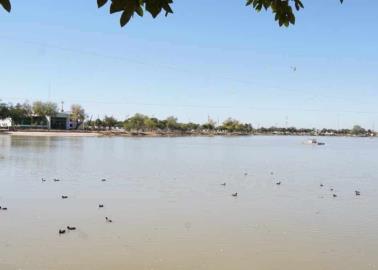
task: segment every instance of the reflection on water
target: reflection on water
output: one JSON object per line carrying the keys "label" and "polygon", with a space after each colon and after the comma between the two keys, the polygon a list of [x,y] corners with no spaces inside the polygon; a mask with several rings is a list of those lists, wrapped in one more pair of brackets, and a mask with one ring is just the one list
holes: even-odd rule
{"label": "reflection on water", "polygon": [[[228,269],[376,269],[378,265],[378,174],[377,157],[378,139],[327,138],[325,147],[304,145],[300,137],[184,138],[92,138],[22,137],[0,136],[0,206],[8,207],[8,211],[0,211],[0,270],[27,269],[74,269],[165,269]],[[58,229],[76,225],[77,230],[58,236]],[[105,223],[106,216],[112,219],[114,223]],[[355,196],[354,190],[361,190],[361,196]],[[60,178],[61,182],[53,182],[53,178]],[[237,199],[230,195],[238,191]],[[60,195],[67,195],[68,199],[62,200]],[[104,204],[104,208],[98,208],[98,204]],[[334,192],[338,198],[331,197]]]}

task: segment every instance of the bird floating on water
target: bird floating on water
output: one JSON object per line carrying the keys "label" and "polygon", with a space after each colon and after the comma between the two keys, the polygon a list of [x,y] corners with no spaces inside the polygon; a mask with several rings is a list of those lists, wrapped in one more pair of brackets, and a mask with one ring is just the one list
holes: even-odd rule
{"label": "bird floating on water", "polygon": [[108,181],[104,178],[100,180],[103,182]]}
{"label": "bird floating on water", "polygon": [[335,194],[333,194],[333,197],[336,198],[338,196]]}
{"label": "bird floating on water", "polygon": [[100,205],[97,207],[102,208],[105,206],[103,204],[98,204]]}
{"label": "bird floating on water", "polygon": [[361,193],[359,193],[361,192],[356,190],[355,193],[356,196],[360,196]]}
{"label": "bird floating on water", "polygon": [[238,195],[237,191],[236,193],[233,193],[232,195],[233,197],[237,197]]}
{"label": "bird floating on water", "polygon": [[63,199],[67,199],[69,197],[65,195],[62,195],[61,198]]}
{"label": "bird floating on water", "polygon": [[275,184],[277,185],[281,185],[282,182],[280,181]]}
{"label": "bird floating on water", "polygon": [[325,185],[321,184],[320,183],[320,187],[323,187]]}
{"label": "bird floating on water", "polygon": [[42,178],[41,179],[42,182],[46,182],[46,179]]}
{"label": "bird floating on water", "polygon": [[59,235],[67,233],[66,232],[66,230],[64,229],[60,229],[59,231]]}
{"label": "bird floating on water", "polygon": [[76,227],[67,226],[67,230],[71,231],[76,230]]}
{"label": "bird floating on water", "polygon": [[225,182],[220,185],[225,186],[226,186],[226,182]]}
{"label": "bird floating on water", "polygon": [[113,221],[107,217],[105,217],[105,219],[108,223],[112,223]]}
{"label": "bird floating on water", "polygon": [[60,180],[61,179],[54,178],[54,182],[59,182]]}
{"label": "bird floating on water", "polygon": [[5,211],[9,210],[6,208],[8,207],[1,207],[0,205],[0,210]]}

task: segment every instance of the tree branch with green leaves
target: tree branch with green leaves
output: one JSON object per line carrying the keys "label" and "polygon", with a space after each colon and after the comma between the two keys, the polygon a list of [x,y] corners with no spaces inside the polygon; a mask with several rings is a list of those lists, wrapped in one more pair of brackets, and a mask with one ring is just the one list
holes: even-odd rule
{"label": "tree branch with green leaves", "polygon": [[[146,11],[151,14],[154,19],[161,13],[164,12],[166,16],[173,13],[172,5],[174,0],[97,0],[97,4],[99,8],[103,7],[109,2],[111,2],[109,8],[110,14],[117,13],[121,13],[120,24],[123,28],[131,19],[136,14],[141,17],[143,17]],[[304,8],[302,0],[246,0],[246,6],[251,7],[258,12],[262,10],[271,10],[274,15],[276,21],[278,22],[279,26],[284,26],[288,27],[290,24],[294,25],[296,20],[295,11],[299,11]],[[0,4],[6,11],[11,12],[11,5],[10,0],[0,0]],[[338,0],[342,3],[345,0]]]}

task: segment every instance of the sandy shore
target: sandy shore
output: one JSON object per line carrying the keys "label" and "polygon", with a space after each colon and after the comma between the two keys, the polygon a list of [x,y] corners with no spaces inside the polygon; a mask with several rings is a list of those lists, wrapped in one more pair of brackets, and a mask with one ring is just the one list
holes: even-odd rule
{"label": "sandy shore", "polygon": [[8,134],[14,136],[19,136],[38,137],[92,137],[101,136],[101,134],[100,133],[90,132],[65,132],[59,131],[55,132],[51,131],[40,132],[36,131],[18,131],[14,132],[7,132],[3,134]]}

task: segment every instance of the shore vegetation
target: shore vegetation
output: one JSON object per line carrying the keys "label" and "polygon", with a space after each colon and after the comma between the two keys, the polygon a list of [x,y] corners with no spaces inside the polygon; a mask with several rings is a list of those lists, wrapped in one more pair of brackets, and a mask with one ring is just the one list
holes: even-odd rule
{"label": "shore vegetation", "polygon": [[[325,128],[321,129],[311,128],[283,127],[255,127],[250,123],[244,123],[239,120],[232,118],[227,118],[223,122],[219,123],[209,118],[206,123],[180,122],[176,116],[170,116],[164,119],[160,119],[139,113],[125,119],[118,119],[110,115],[106,115],[102,118],[93,119],[89,119],[83,107],[79,104],[73,104],[70,113],[71,120],[80,123],[81,131],[98,132],[113,134],[142,135],[161,136],[170,135],[174,136],[199,135],[289,135],[312,136],[360,136],[358,137],[378,136],[375,131],[356,125],[349,129],[333,129]],[[27,102],[13,104],[0,101],[0,120],[12,119],[13,130],[22,129],[29,125],[33,127],[43,126],[46,121],[46,116],[52,116],[58,114],[58,108],[57,103],[37,101],[31,104]]]}

